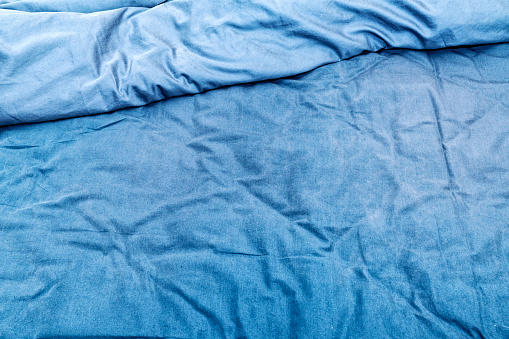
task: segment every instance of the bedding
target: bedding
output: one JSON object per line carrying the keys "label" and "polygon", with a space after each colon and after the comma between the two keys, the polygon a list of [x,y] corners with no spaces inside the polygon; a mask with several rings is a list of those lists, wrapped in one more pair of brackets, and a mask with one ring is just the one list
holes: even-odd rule
{"label": "bedding", "polygon": [[0,337],[13,338],[509,338],[509,0],[349,0],[190,0],[156,1],[0,0],[0,317]]}

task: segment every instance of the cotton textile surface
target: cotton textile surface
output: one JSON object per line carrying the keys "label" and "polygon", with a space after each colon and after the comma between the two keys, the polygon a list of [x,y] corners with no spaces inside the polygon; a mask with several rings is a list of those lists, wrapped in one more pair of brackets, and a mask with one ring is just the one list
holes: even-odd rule
{"label": "cotton textile surface", "polygon": [[0,317],[0,338],[80,338],[137,337],[162,338],[509,338],[509,0],[285,0],[194,0],[154,1],[0,0]]}

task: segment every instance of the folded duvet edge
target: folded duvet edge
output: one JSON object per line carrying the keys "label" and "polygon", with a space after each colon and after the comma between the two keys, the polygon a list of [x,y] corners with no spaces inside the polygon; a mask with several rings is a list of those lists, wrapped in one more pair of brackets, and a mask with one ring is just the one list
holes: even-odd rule
{"label": "folded duvet edge", "polygon": [[187,94],[193,94],[224,86],[274,79],[300,74],[324,65],[355,56],[365,51],[373,52],[390,48],[433,49],[492,43],[509,42],[509,1],[483,2],[477,0],[444,2],[408,0],[386,0],[370,3],[363,1],[260,0],[249,2],[226,0],[219,5],[212,0],[192,1],[173,0],[152,8],[126,8],[90,14],[70,13],[29,13],[0,10],[0,91],[3,97],[0,101],[0,125],[47,121],[109,112],[128,107],[140,106],[164,99]]}

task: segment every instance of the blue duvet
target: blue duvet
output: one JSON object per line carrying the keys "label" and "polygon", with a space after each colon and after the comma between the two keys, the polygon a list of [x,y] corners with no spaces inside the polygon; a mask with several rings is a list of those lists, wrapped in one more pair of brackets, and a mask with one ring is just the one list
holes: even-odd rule
{"label": "blue duvet", "polygon": [[89,1],[67,0],[0,0],[0,315],[0,338],[509,338],[509,0],[257,0]]}

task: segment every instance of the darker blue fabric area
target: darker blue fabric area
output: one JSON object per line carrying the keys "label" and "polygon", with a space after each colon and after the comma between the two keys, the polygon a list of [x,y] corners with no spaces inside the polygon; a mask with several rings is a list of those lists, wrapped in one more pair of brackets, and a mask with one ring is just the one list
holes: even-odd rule
{"label": "darker blue fabric area", "polygon": [[250,1],[59,1],[0,1],[0,136],[0,337],[16,338],[507,338],[509,333],[509,17],[509,2],[401,0],[355,1],[264,0]]}

